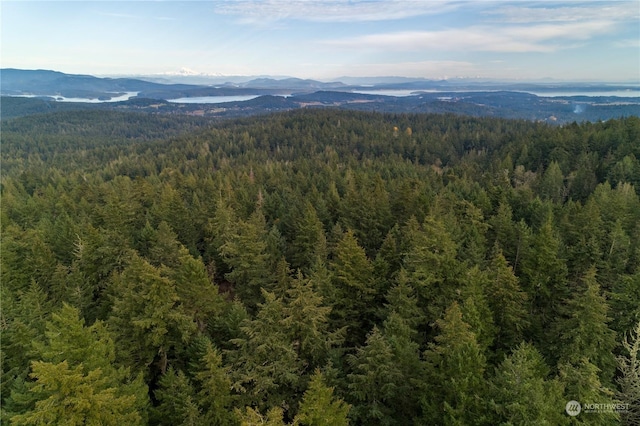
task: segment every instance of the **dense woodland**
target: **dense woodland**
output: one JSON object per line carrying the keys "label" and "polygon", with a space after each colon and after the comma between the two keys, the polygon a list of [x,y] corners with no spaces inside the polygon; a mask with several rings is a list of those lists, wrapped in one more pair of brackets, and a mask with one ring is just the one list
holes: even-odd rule
{"label": "dense woodland", "polygon": [[[487,425],[640,424],[640,118],[552,127],[533,122],[445,115],[404,115],[325,110],[304,110],[226,122],[103,111],[61,112],[2,121],[2,278],[2,419],[5,424],[202,425],[412,425]],[[565,404],[569,401],[628,404],[626,410],[566,415]]]}

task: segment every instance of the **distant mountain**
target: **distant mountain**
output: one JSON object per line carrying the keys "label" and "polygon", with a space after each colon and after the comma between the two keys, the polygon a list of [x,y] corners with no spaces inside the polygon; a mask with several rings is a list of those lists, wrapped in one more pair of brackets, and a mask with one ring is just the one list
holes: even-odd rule
{"label": "distant mountain", "polygon": [[23,70],[7,68],[0,70],[0,86],[2,95],[33,95],[54,97],[59,96],[74,98],[109,98],[115,95],[130,92],[139,92],[150,91],[161,87],[166,89],[170,87],[176,90],[184,89],[186,85],[166,85],[128,78],[100,78],[88,75],[65,74],[56,71],[44,70]]}
{"label": "distant mountain", "polygon": [[307,79],[291,78],[278,79],[268,78],[257,78],[238,85],[242,87],[261,88],[277,89],[298,90],[309,90],[313,91],[340,88],[344,88],[347,86],[340,82],[332,82],[326,83],[314,80]]}
{"label": "distant mountain", "polygon": [[[236,117],[301,108],[338,108],[399,113],[449,113],[476,116],[490,116],[562,123],[574,121],[594,121],[631,115],[640,116],[640,97],[630,97],[638,92],[638,86],[613,85],[604,83],[596,84],[497,82],[468,79],[441,80],[409,79],[398,77],[383,77],[375,84],[347,85],[341,82],[322,82],[308,79],[259,77],[245,81],[224,83],[216,85],[179,84],[124,77],[120,78],[99,78],[94,76],[68,74],[45,70],[1,69],[0,76],[2,103],[2,118],[73,109],[113,109],[164,114],[187,114],[219,118]],[[220,103],[192,103],[194,97],[257,96],[252,100]],[[125,93],[133,93],[129,100],[109,103],[57,102],[60,97],[108,100]],[[189,104],[168,102],[178,98],[192,98]],[[39,99],[29,99],[14,97],[28,95]],[[185,72],[184,78],[197,77]]]}
{"label": "distant mountain", "polygon": [[[344,87],[343,83],[324,83],[319,81],[294,78],[277,79],[269,78],[258,78],[242,82],[229,82],[216,85],[206,84],[185,84],[171,83],[172,78],[168,76],[156,77],[155,81],[135,78],[100,78],[88,75],[65,74],[60,72],[47,70],[24,70],[7,68],[0,70],[1,94],[10,96],[33,95],[41,97],[67,97],[71,98],[106,99],[129,92],[136,92],[138,97],[161,99],[172,99],[184,97],[244,95],[251,94],[259,95],[270,94],[288,94],[302,91],[307,92]],[[192,80],[196,78],[205,79],[210,77],[185,74],[176,77]]]}

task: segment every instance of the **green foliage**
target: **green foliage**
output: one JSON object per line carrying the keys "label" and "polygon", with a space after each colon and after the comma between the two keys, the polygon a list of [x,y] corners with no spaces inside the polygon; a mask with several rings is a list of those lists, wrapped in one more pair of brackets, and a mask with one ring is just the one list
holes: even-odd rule
{"label": "green foliage", "polygon": [[158,425],[196,425],[203,424],[201,420],[201,412],[195,400],[194,390],[190,381],[182,371],[175,371],[171,366],[160,379],[158,383],[158,389],[154,391],[155,398],[158,400],[158,405],[154,408],[152,418]]}
{"label": "green foliage", "polygon": [[392,415],[394,408],[394,404],[400,396],[398,386],[402,380],[402,374],[394,359],[393,349],[380,330],[376,326],[368,337],[365,346],[358,349],[355,355],[351,355],[348,359],[353,371],[349,376],[349,393],[354,401],[352,412],[352,417],[356,423],[369,424],[387,424],[394,421]]}
{"label": "green foliage", "polygon": [[624,411],[620,415],[624,424],[632,425],[637,424],[640,420],[640,322],[638,322],[634,330],[630,333],[631,341],[626,337],[622,343],[626,353],[617,357],[618,365],[621,375],[617,380],[620,387],[617,397],[623,404],[627,404]]}
{"label": "green foliage", "polygon": [[166,369],[170,352],[188,342],[195,331],[196,325],[191,317],[187,315],[177,293],[175,282],[161,274],[159,270],[137,255],[133,255],[127,267],[114,278],[111,290],[114,299],[111,317],[108,319],[111,326],[119,332],[116,342],[120,352],[128,364],[140,369],[147,368],[155,361],[162,372]]}
{"label": "green foliage", "polygon": [[563,388],[557,379],[548,380],[549,370],[542,356],[536,348],[530,344],[522,342],[496,369],[496,373],[492,385],[492,404],[497,415],[495,424],[514,425],[545,425],[549,426],[567,424],[568,420],[563,414]]}
{"label": "green foliage", "polygon": [[567,362],[571,363],[580,362],[583,358],[587,359],[598,368],[601,382],[609,384],[612,379],[615,368],[615,362],[613,351],[616,346],[615,334],[608,326],[609,319],[608,314],[609,307],[606,300],[602,295],[597,281],[595,268],[591,268],[582,279],[581,285],[572,299],[568,301],[566,307],[569,316],[560,326],[560,354],[561,362]]}
{"label": "green foliage", "polygon": [[[322,424],[319,415],[333,413],[329,423],[342,424],[345,414],[355,424],[510,424],[615,423],[618,417],[604,413],[569,418],[563,412],[566,400],[603,403],[633,392],[633,346],[617,346],[640,318],[640,205],[638,171],[640,121],[637,117],[556,127],[534,122],[426,114],[403,115],[310,109],[214,124],[188,117],[92,112],[62,112],[3,121],[0,229],[2,366],[1,415],[6,424],[85,422],[147,423],[156,424]],[[71,400],[68,420],[60,407]],[[616,354],[621,372],[614,373]]]}
{"label": "green foliage", "polygon": [[197,395],[196,398],[203,412],[203,423],[210,425],[226,425],[235,424],[235,420],[231,414],[232,399],[231,392],[231,383],[228,368],[223,365],[221,353],[210,343],[205,346],[205,352],[201,361],[202,365],[195,376],[195,380],[198,382],[200,390]]}
{"label": "green foliage", "polygon": [[435,419],[439,422],[450,425],[459,424],[483,424],[487,423],[486,405],[483,388],[486,365],[486,359],[469,325],[463,321],[462,312],[458,304],[454,302],[446,311],[443,317],[435,322],[439,331],[434,343],[430,343],[424,355],[427,367],[427,378],[432,385],[425,395],[423,402],[426,419]]}
{"label": "green foliage", "polygon": [[333,395],[333,388],[327,386],[321,372],[317,369],[312,377],[308,387],[303,396],[298,413],[294,420],[294,424],[313,426],[345,426],[349,424],[348,417],[350,406],[339,399],[336,400]]}
{"label": "green foliage", "polygon": [[373,265],[366,255],[364,249],[360,247],[352,231],[347,231],[337,243],[333,253],[333,258],[330,264],[330,268],[332,272],[332,282],[331,293],[327,294],[327,300],[333,307],[332,313],[334,330],[345,327],[349,330],[347,345],[362,343],[365,331],[374,322],[375,308],[374,300],[377,295],[377,291]]}
{"label": "green foliage", "polygon": [[[37,346],[37,355],[32,363],[30,377],[34,380],[26,384],[27,391],[33,396],[34,404],[30,406],[22,413],[11,417],[11,424],[104,424],[109,425],[132,424],[144,424],[146,419],[147,389],[140,376],[132,380],[127,368],[115,368],[115,347],[109,333],[100,321],[89,327],[85,327],[77,309],[65,304],[59,312],[52,314],[51,320],[47,322],[46,343]],[[20,399],[15,394],[12,399]]]}
{"label": "green foliage", "polygon": [[231,270],[225,276],[234,286],[234,291],[249,309],[254,309],[257,304],[262,301],[261,292],[262,287],[266,289],[272,287],[272,281],[270,271],[268,267],[267,244],[267,235],[265,219],[261,211],[256,210],[247,221],[241,221],[236,225],[237,229],[220,248],[220,253]]}
{"label": "green foliage", "polygon": [[514,347],[522,340],[523,334],[528,325],[527,300],[527,294],[521,290],[518,278],[508,264],[502,253],[498,248],[494,253],[488,268],[489,280],[486,287],[487,301],[491,310],[496,328],[495,347],[498,352],[505,352]]}

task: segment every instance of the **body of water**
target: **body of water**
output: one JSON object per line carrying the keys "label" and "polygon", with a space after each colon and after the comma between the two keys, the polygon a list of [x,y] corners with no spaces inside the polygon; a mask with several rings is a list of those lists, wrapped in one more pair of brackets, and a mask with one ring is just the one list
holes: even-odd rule
{"label": "body of water", "polygon": [[540,97],[563,97],[578,96],[601,97],[607,97],[611,96],[622,97],[640,97],[640,89],[626,89],[622,90],[614,90],[592,91],[566,91],[561,90],[555,91],[525,91],[525,93],[530,93]]}
{"label": "body of water", "polygon": [[67,97],[56,95],[12,95],[15,97],[22,97],[37,98],[48,97],[52,98],[56,101],[61,102],[69,102],[90,103],[94,103],[117,102],[124,101],[128,100],[133,97],[137,96],[139,92],[127,92],[124,94],[119,96],[115,96],[108,100],[103,100],[96,98],[81,98]]}
{"label": "body of water", "polygon": [[245,101],[257,98],[262,95],[237,95],[233,96],[213,96],[191,97],[186,97],[166,100],[169,102],[176,103],[185,103],[189,104],[193,103],[200,104],[222,103],[229,102]]}
{"label": "body of water", "polygon": [[640,97],[640,88],[619,89],[615,90],[589,91],[553,90],[534,90],[530,91],[522,90],[496,89],[493,88],[489,89],[453,89],[449,90],[435,89],[422,89],[418,90],[414,89],[382,90],[354,90],[353,93],[402,97],[409,96],[418,95],[422,93],[472,93],[483,92],[512,91],[532,94],[541,97],[559,97],[578,96],[601,97],[615,96],[620,97]]}

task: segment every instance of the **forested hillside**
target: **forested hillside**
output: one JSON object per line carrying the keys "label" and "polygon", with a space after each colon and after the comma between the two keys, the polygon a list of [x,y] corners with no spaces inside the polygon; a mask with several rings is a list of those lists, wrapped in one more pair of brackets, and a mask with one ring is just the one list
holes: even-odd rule
{"label": "forested hillside", "polygon": [[[637,424],[640,420],[640,341],[640,118],[551,127],[540,123],[447,115],[397,115],[328,110],[299,111],[210,124],[203,120],[100,111],[62,112],[2,121],[2,251],[2,421],[7,424],[204,425],[266,424],[335,425],[490,425]],[[567,415],[564,408],[570,400],[601,404],[617,403],[625,409]]]}

